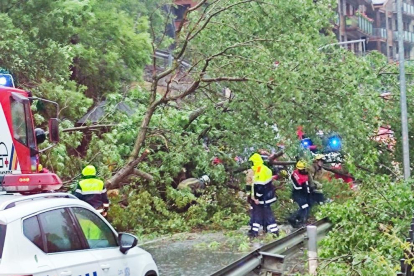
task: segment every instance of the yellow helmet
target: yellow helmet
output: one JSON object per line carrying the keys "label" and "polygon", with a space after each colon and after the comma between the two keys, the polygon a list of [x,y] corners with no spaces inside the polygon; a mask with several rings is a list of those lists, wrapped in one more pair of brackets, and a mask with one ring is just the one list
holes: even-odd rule
{"label": "yellow helmet", "polygon": [[314,159],[315,160],[324,160],[325,158],[326,157],[322,154],[317,154]]}
{"label": "yellow helmet", "polygon": [[299,160],[296,164],[296,168],[300,170],[302,170],[306,168],[306,162],[302,161],[304,160]]}
{"label": "yellow helmet", "polygon": [[85,176],[96,176],[96,170],[94,166],[93,165],[89,165],[85,167],[82,171],[82,175]]}

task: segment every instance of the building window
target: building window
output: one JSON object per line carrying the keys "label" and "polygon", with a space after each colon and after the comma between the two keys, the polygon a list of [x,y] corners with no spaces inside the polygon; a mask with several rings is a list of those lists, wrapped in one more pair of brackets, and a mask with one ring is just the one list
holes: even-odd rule
{"label": "building window", "polygon": [[405,31],[409,31],[409,23],[405,21],[403,21],[403,30]]}

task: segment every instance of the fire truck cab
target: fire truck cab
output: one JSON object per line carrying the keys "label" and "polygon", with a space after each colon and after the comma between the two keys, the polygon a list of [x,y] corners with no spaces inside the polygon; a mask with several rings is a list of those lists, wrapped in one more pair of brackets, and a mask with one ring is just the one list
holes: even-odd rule
{"label": "fire truck cab", "polygon": [[[46,137],[45,132],[41,129],[35,129],[31,109],[31,102],[34,100],[41,100],[57,105],[57,103],[42,99],[32,97],[30,92],[15,88],[13,80],[11,76],[7,74],[0,74],[0,128],[2,131],[0,133],[0,191],[27,193],[34,193],[44,191],[52,191],[60,188],[62,183],[59,177],[55,174],[42,169],[39,163],[39,150],[38,145],[44,141]],[[49,121],[49,138],[52,143],[57,143],[59,139],[58,124],[58,118],[51,118]]]}

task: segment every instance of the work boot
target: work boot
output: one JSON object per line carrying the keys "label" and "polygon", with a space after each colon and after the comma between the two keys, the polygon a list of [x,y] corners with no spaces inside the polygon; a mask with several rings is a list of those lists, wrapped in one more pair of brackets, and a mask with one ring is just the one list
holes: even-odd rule
{"label": "work boot", "polygon": [[274,238],[278,238],[280,235],[280,233],[278,229],[277,231],[272,233],[272,234]]}
{"label": "work boot", "polygon": [[291,217],[287,219],[290,224],[293,228],[300,228],[299,224],[301,223],[296,219]]}
{"label": "work boot", "polygon": [[253,238],[258,237],[258,233],[252,230],[250,230],[247,232],[247,236],[251,238]]}

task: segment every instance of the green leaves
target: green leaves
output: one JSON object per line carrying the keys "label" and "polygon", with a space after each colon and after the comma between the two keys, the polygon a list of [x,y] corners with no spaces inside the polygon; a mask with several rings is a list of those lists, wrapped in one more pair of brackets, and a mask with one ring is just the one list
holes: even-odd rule
{"label": "green leaves", "polygon": [[327,261],[328,266],[320,265],[326,269],[319,271],[318,275],[336,275],[339,268],[347,270],[344,275],[349,274],[352,270],[357,269],[364,275],[376,274],[385,275],[390,275],[394,273],[399,260],[403,255],[403,247],[398,237],[402,237],[408,231],[410,222],[408,218],[412,212],[413,197],[409,186],[398,182],[381,181],[381,177],[372,177],[369,181],[360,184],[360,190],[354,197],[344,204],[332,204],[326,205],[321,208],[320,216],[328,216],[336,226],[321,243],[321,257],[330,259],[344,255],[349,260],[342,264],[332,264]]}

